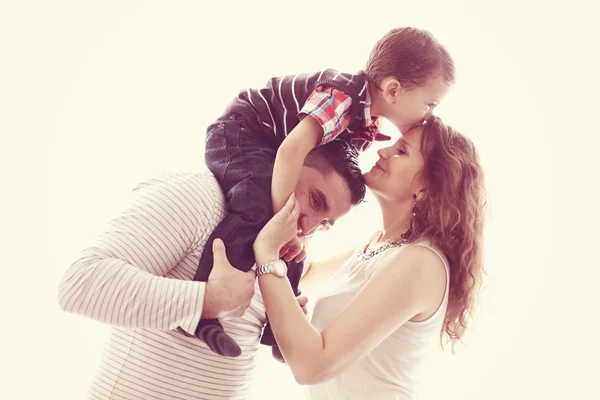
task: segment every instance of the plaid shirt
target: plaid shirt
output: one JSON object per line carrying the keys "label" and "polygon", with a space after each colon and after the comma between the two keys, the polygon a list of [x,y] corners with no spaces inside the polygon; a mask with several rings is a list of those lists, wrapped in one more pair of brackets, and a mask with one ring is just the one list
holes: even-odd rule
{"label": "plaid shirt", "polygon": [[[333,140],[348,127],[350,119],[350,108],[352,101],[351,97],[334,87],[330,86],[320,86],[310,95],[303,107],[300,111],[299,115],[309,115],[316,119],[322,126],[324,134],[320,144],[325,144]],[[378,121],[378,117],[371,117],[370,109],[371,103],[370,96],[367,89],[364,111],[365,112],[365,123],[364,130],[355,134],[356,137],[371,142],[375,140],[390,140],[389,136],[382,134],[379,130]],[[372,121],[367,126],[366,121]]]}

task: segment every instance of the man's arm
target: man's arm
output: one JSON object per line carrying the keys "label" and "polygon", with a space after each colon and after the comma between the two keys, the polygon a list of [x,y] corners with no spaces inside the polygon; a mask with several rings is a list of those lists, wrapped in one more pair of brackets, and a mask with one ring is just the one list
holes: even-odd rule
{"label": "man's arm", "polygon": [[201,252],[201,244],[219,222],[224,212],[222,193],[211,174],[187,174],[156,180],[136,191],[134,198],[125,211],[108,223],[103,233],[99,235],[93,244],[82,252],[79,258],[66,272],[60,283],[58,296],[61,309],[112,325],[130,328],[144,328],[171,330],[180,327],[192,335],[203,313],[205,283],[163,277],[192,252]]}

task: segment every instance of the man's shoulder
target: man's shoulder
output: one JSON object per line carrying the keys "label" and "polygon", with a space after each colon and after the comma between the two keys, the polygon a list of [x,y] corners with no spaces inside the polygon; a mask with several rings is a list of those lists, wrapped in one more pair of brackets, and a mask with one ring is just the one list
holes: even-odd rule
{"label": "man's shoulder", "polygon": [[218,185],[214,176],[209,170],[201,170],[197,171],[170,171],[158,174],[148,179],[142,181],[135,186],[134,190],[138,190],[152,187],[163,186],[170,186],[186,184],[191,184],[192,186],[203,185],[207,185],[214,183]]}
{"label": "man's shoulder", "polygon": [[223,193],[214,175],[207,169],[196,171],[173,171],[160,174],[141,182],[133,189],[135,194],[143,195],[149,193],[163,197],[172,199],[174,201],[187,203],[195,207],[201,203],[206,206],[208,202],[213,206],[220,207],[223,202]]}

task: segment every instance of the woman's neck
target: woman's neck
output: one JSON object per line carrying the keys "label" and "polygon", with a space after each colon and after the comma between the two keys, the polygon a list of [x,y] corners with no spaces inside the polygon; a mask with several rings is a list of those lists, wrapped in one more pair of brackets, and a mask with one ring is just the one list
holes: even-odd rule
{"label": "woman's neck", "polygon": [[403,234],[409,230],[411,226],[413,204],[412,200],[401,203],[394,202],[390,204],[384,201],[380,200],[380,204],[382,213],[382,228],[380,232],[379,240],[377,240],[377,243],[393,241],[401,241]]}

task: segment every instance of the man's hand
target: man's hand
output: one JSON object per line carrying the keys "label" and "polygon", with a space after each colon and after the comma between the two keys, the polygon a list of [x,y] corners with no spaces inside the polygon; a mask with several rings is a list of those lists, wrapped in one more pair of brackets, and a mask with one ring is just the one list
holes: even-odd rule
{"label": "man's hand", "polygon": [[256,274],[254,270],[243,272],[233,267],[229,262],[226,256],[224,243],[219,239],[215,239],[213,243],[213,248],[214,264],[206,285],[203,310],[201,318],[205,319],[241,317],[250,305],[254,293],[254,289]]}

